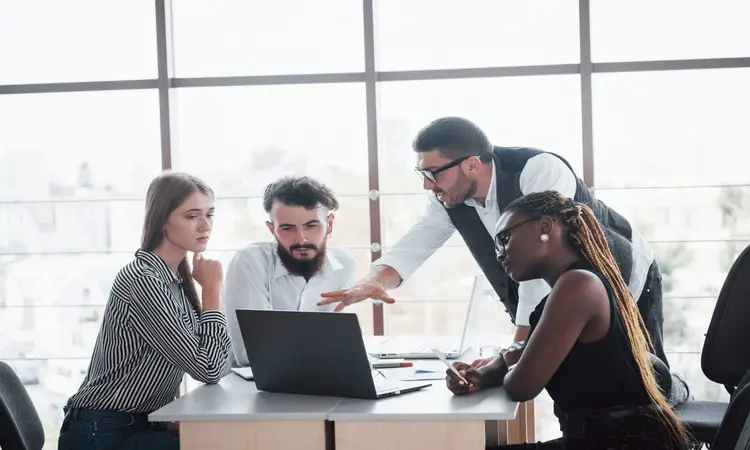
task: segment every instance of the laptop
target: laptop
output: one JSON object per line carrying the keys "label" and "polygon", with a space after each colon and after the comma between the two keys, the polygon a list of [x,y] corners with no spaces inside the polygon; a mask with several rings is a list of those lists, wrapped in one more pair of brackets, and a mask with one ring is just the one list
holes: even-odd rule
{"label": "laptop", "polygon": [[301,394],[349,398],[378,399],[420,390],[432,384],[423,382],[404,382],[387,379],[382,371],[373,371],[365,347],[359,322],[356,314],[309,311],[284,311],[237,309],[236,313],[247,355],[256,386],[259,390],[278,393]]}
{"label": "laptop", "polygon": [[449,359],[457,359],[472,347],[469,343],[473,340],[469,337],[477,323],[472,312],[477,309],[481,298],[491,298],[493,290],[491,286],[484,275],[476,275],[474,279],[470,299],[468,303],[463,332],[460,337],[456,336],[379,336],[368,338],[367,350],[370,355],[381,359],[437,359],[436,353],[432,352],[433,347],[439,350]]}

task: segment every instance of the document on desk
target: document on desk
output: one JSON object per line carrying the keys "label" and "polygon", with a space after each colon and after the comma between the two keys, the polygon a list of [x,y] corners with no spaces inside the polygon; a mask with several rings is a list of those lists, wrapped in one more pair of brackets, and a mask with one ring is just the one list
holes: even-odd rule
{"label": "document on desk", "polygon": [[254,381],[254,376],[251,368],[249,367],[241,367],[239,368],[231,368],[231,371],[242,378],[248,381]]}
{"label": "document on desk", "polygon": [[446,376],[445,377],[445,373],[427,372],[413,371],[415,372],[410,375],[403,376],[399,378],[399,381],[411,381],[434,380],[444,380]]}
{"label": "document on desk", "polygon": [[390,369],[382,370],[388,379],[392,379],[400,381],[413,381],[436,380],[445,380],[445,372],[443,371],[428,370],[408,368],[403,368],[401,369]]}

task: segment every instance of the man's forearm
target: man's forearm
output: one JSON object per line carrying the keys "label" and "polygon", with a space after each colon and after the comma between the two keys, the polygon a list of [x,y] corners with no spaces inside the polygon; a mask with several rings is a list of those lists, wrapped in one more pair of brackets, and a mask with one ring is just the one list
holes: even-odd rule
{"label": "man's forearm", "polygon": [[515,331],[514,338],[513,337],[514,342],[526,341],[528,337],[530,331],[530,327],[528,326],[517,326]]}
{"label": "man's forearm", "polygon": [[395,288],[402,282],[401,278],[395,269],[386,265],[380,265],[373,267],[366,277],[364,281],[369,281],[378,283],[386,290]]}

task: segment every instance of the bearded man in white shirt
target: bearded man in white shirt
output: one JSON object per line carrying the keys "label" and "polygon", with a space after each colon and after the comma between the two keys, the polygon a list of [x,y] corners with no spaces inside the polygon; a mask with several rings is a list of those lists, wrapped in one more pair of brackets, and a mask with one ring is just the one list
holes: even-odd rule
{"label": "bearded man in white shirt", "polygon": [[227,266],[223,293],[224,309],[226,313],[234,359],[232,365],[247,366],[248,361],[235,310],[242,309],[317,311],[332,311],[335,305],[317,306],[321,293],[350,286],[354,282],[355,262],[353,255],[346,249],[336,246],[328,246],[327,242],[333,230],[334,214],[339,205],[332,191],[323,184],[308,177],[284,177],[268,185],[264,191],[263,205],[268,216],[267,227],[275,239],[270,242],[255,242],[238,251]]}

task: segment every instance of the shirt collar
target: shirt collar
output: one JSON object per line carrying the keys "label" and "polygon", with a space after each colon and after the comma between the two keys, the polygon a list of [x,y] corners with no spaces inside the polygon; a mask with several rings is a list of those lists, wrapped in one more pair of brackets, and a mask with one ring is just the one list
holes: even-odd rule
{"label": "shirt collar", "polygon": [[[333,254],[333,253],[329,247],[326,252],[326,260],[319,273],[330,271],[338,271],[344,268],[341,263]],[[276,243],[273,248],[274,254],[273,253],[274,265],[274,278],[279,278],[290,274],[278,256],[278,243]]]}
{"label": "shirt collar", "polygon": [[158,276],[166,282],[168,283],[175,282],[182,282],[180,275],[175,276],[164,260],[153,252],[146,251],[138,249],[135,254],[136,259],[144,263],[155,270]]}
{"label": "shirt collar", "polygon": [[[496,170],[495,163],[493,157],[492,164],[492,171],[490,183],[487,195],[485,199],[485,208],[491,207],[494,202],[496,202],[497,189],[496,188]],[[482,206],[478,201],[473,198],[468,198],[463,202],[468,206],[476,208]]]}

